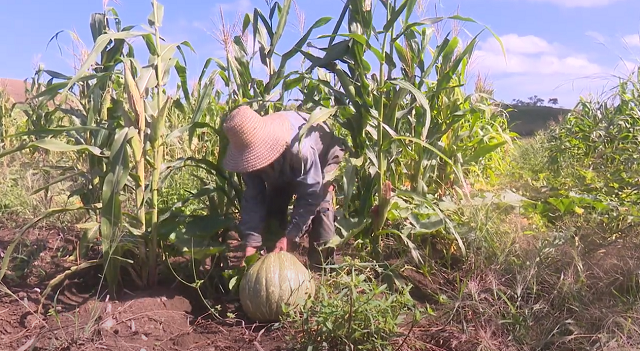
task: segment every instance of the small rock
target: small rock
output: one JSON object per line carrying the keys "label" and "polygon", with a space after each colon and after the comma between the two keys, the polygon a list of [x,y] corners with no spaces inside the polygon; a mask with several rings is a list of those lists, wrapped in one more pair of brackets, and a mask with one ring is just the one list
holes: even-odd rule
{"label": "small rock", "polygon": [[38,322],[40,322],[39,318],[36,315],[30,314],[28,315],[27,315],[25,323],[27,327],[31,328],[35,326]]}
{"label": "small rock", "polygon": [[100,326],[102,329],[109,330],[116,324],[116,322],[112,317],[108,317],[107,319],[102,322]]}

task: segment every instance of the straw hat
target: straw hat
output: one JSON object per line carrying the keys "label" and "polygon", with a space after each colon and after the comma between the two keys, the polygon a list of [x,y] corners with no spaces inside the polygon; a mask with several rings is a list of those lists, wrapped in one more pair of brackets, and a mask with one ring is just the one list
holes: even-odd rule
{"label": "straw hat", "polygon": [[262,117],[247,106],[242,106],[231,112],[224,124],[223,129],[229,140],[229,144],[223,165],[228,171],[241,173],[250,172],[267,166],[279,157],[290,144],[292,128],[286,114],[276,113]]}

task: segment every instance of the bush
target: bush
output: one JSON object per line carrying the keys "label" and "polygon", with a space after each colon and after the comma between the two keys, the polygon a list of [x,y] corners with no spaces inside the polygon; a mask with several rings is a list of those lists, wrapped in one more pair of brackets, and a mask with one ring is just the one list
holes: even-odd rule
{"label": "bush", "polygon": [[359,350],[393,350],[403,343],[414,325],[420,321],[423,311],[409,295],[409,285],[398,286],[396,291],[374,277],[391,273],[374,264],[364,264],[346,259],[346,263],[336,266],[338,272],[323,276],[314,297],[307,300],[302,309],[295,312],[289,311],[285,322],[292,330],[297,331],[294,339],[297,346],[309,350],[347,350],[355,347]]}

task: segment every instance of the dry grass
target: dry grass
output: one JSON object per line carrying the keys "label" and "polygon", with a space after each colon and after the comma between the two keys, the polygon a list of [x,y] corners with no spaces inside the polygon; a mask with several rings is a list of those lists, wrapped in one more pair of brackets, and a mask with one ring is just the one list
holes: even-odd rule
{"label": "dry grass", "polygon": [[[438,312],[428,323],[436,326],[432,338],[442,338],[442,332],[446,333],[448,346],[442,349],[484,350],[612,350],[624,347],[640,347],[640,281],[637,276],[640,269],[639,236],[640,230],[633,228],[622,234],[621,239],[603,245],[596,240],[605,233],[589,224],[572,219],[553,229],[532,234],[523,234],[535,228],[520,216],[509,214],[495,219],[504,232],[512,234],[511,244],[497,248],[505,255],[491,255],[486,248],[475,247],[468,265],[457,271],[439,269],[432,273],[432,279],[441,282],[432,293],[446,298],[444,303],[435,307]],[[497,226],[492,228],[492,236],[501,230]]]}

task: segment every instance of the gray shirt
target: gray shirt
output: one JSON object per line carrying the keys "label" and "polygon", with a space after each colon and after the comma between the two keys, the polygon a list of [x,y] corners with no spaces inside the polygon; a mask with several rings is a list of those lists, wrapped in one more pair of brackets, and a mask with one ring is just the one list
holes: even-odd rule
{"label": "gray shirt", "polygon": [[242,178],[245,184],[245,189],[241,203],[239,228],[242,233],[249,236],[261,235],[266,219],[266,206],[268,206],[266,192],[268,187],[289,184],[294,187],[296,196],[289,226],[286,232],[287,237],[294,239],[302,235],[315,215],[317,210],[324,198],[322,187],[326,179],[324,171],[327,166],[334,165],[339,161],[334,151],[343,147],[342,140],[333,134],[325,123],[317,124],[306,131],[304,138],[300,141],[300,130],[307,122],[309,115],[295,111],[278,112],[287,115],[292,127],[291,142],[289,148],[275,161],[265,169],[243,174]]}

